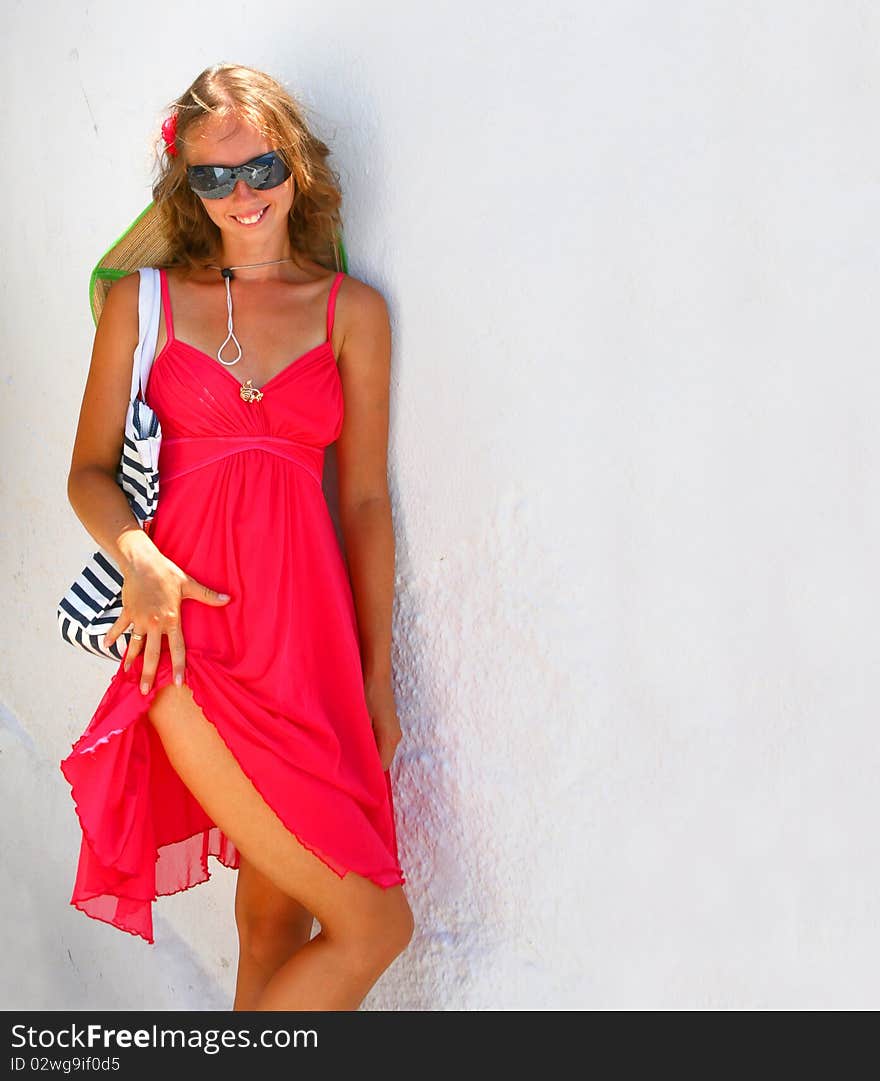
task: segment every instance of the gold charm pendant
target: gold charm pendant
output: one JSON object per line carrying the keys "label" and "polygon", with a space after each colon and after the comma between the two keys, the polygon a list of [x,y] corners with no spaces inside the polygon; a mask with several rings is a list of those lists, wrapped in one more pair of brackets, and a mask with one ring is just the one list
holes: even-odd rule
{"label": "gold charm pendant", "polygon": [[246,402],[258,402],[263,399],[263,394],[260,389],[253,387],[251,378],[240,386],[240,397]]}

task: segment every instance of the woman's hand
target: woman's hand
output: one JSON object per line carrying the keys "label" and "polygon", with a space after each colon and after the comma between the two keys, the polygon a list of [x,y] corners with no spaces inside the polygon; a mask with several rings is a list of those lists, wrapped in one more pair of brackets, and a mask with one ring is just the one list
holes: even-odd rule
{"label": "woman's hand", "polygon": [[163,635],[167,635],[175,683],[182,686],[185,669],[185,645],[181,629],[180,612],[182,599],[192,599],[216,606],[224,605],[230,598],[200,583],[180,569],[177,565],[157,551],[155,555],[124,572],[122,592],[123,611],[103,640],[110,646],[122,632],[133,625],[134,633],[146,636],[142,639],[130,638],[123,670],[127,671],[143,649],[144,656],[140,688],[143,694],[149,693],[158,665]]}
{"label": "woman's hand", "polygon": [[380,680],[366,679],[364,685],[366,701],[371,718],[383,771],[390,767],[397,747],[403,736],[397,715],[391,682],[389,678]]}

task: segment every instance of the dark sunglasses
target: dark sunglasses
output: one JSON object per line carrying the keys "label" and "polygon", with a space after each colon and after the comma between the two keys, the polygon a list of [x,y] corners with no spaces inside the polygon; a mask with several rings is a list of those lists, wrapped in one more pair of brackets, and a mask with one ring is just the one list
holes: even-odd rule
{"label": "dark sunglasses", "polygon": [[196,165],[187,167],[187,177],[190,188],[199,196],[206,199],[217,199],[224,198],[232,194],[238,180],[242,179],[254,190],[266,190],[281,185],[290,175],[290,170],[277,152],[273,150],[257,157],[241,165],[233,167],[216,165]]}

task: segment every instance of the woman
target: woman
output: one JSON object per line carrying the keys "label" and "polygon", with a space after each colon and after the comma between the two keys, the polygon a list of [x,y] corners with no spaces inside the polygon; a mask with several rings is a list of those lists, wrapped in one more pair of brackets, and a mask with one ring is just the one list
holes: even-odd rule
{"label": "woman", "polygon": [[[140,528],[115,480],[138,330],[138,274],[113,283],[100,314],[72,458],[67,492],[80,521],[124,572],[123,613],[106,637],[108,645],[131,627],[128,650],[86,731],[63,762],[84,836],[72,905],[152,943],[152,901],[207,879],[209,854],[238,871],[235,908],[240,950],[234,1010],[352,1010],[408,943],[414,929],[397,855],[389,768],[401,735],[390,682],[394,543],[386,476],[390,347],[388,309],[377,290],[332,268],[341,199],[325,145],[310,132],[297,105],[276,81],[252,69],[224,64],[205,70],[176,102],[162,130],[167,145],[153,192],[158,223],[171,255],[160,272],[163,305],[147,400],[162,422],[159,508],[147,532]],[[336,441],[343,557],[321,487],[324,449]],[[310,939],[314,916],[322,929]]]}

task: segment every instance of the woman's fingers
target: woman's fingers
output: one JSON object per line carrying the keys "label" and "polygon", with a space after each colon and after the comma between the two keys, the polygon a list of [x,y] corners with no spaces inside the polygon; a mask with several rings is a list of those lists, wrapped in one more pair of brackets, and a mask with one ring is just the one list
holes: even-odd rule
{"label": "woman's fingers", "polygon": [[185,676],[185,644],[179,623],[165,631],[158,629],[143,632],[142,638],[134,638],[134,631],[130,636],[129,645],[125,656],[124,669],[127,672],[139,654],[144,653],[140,687],[144,694],[148,693],[154,680],[160,658],[162,636],[167,634],[169,648],[172,664],[174,682],[179,686],[183,684]]}
{"label": "woman's fingers", "polygon": [[142,656],[142,667],[139,676],[141,691],[147,695],[153,686],[160,659],[163,637],[167,636],[174,682],[182,686],[185,676],[185,648],[181,625],[181,601],[188,597],[210,604],[224,605],[230,598],[196,581],[167,559],[144,568],[142,573],[133,573],[125,579],[123,586],[123,613],[104,638],[109,646],[127,627],[134,627],[141,637],[130,636],[123,668],[127,673],[138,656]]}
{"label": "woman's fingers", "polygon": [[185,673],[185,643],[179,626],[168,631],[168,641],[172,664],[174,683],[179,686],[183,684]]}
{"label": "woman's fingers", "polygon": [[131,624],[131,620],[123,608],[123,610],[120,615],[107,632],[103,640],[103,644],[107,647],[111,646],[122,632]]}
{"label": "woman's fingers", "polygon": [[186,579],[183,585],[182,592],[183,597],[197,600],[203,603],[214,605],[224,605],[230,600],[230,596],[225,593],[219,592],[199,582],[190,575],[186,575]]}
{"label": "woman's fingers", "polygon": [[[138,632],[136,628],[132,628],[129,637],[129,641],[125,656],[123,670],[127,672],[136,658],[141,653],[146,642],[146,632]],[[140,638],[135,636],[140,634]]]}
{"label": "woman's fingers", "polygon": [[147,694],[151,688],[159,662],[161,642],[163,632],[159,629],[150,629],[145,640],[144,658],[141,676],[140,689],[143,694]]}

